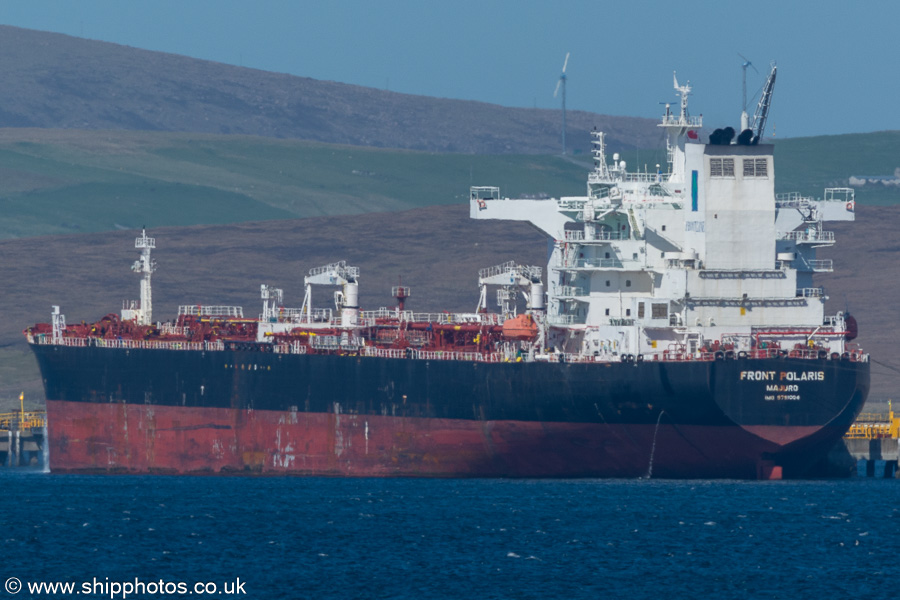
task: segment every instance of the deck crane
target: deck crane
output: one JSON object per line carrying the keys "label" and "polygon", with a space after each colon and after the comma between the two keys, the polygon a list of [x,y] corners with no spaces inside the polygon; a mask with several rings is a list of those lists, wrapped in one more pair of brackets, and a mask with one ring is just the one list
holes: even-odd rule
{"label": "deck crane", "polygon": [[341,327],[353,327],[357,325],[359,313],[358,300],[358,285],[359,271],[358,267],[347,266],[346,260],[311,269],[304,279],[306,289],[301,313],[305,322],[312,323],[311,289],[313,285],[341,285],[343,290],[335,292],[335,306],[341,316]]}
{"label": "deck crane", "polygon": [[764,131],[767,117],[770,107],[776,76],[777,66],[773,63],[771,67],[771,71],[764,85],[754,116],[750,124],[750,128],[753,132],[753,139],[752,144],[758,144],[762,138]]}
{"label": "deck crane", "polygon": [[528,304],[528,311],[544,311],[544,287],[541,279],[542,271],[541,267],[517,265],[513,260],[499,265],[483,269],[479,273],[479,284],[481,291],[477,312],[482,313],[487,311],[487,285],[497,285],[502,287],[497,291],[497,301],[504,319],[516,317],[516,299],[520,288]]}

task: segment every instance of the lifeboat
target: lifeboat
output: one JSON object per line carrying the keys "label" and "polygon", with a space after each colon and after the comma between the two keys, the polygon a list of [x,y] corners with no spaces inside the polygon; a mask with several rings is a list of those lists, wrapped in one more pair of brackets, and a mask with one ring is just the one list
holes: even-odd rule
{"label": "lifeboat", "polygon": [[538,334],[538,328],[531,315],[519,315],[517,317],[504,321],[502,328],[502,334],[504,338],[514,340],[530,341],[535,339]]}

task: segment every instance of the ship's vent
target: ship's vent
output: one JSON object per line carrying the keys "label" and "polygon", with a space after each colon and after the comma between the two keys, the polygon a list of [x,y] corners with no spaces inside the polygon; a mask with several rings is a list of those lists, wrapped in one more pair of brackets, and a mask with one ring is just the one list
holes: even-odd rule
{"label": "ship's vent", "polygon": [[743,159],[743,176],[746,177],[767,178],[767,162],[765,158],[751,158],[749,159]]}
{"label": "ship's vent", "polygon": [[734,158],[710,158],[710,177],[719,177],[734,178]]}

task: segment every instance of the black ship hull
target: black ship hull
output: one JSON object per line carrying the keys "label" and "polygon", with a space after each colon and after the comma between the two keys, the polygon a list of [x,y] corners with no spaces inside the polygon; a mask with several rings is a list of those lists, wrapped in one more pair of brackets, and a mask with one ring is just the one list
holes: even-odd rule
{"label": "black ship hull", "polygon": [[32,344],[44,379],[48,405],[51,470],[81,472],[231,473],[366,476],[633,477],[650,475],[669,478],[801,476],[842,437],[861,409],[869,388],[869,362],[789,358],[611,363],[483,362],[272,353],[251,349],[216,351],[111,348]]}

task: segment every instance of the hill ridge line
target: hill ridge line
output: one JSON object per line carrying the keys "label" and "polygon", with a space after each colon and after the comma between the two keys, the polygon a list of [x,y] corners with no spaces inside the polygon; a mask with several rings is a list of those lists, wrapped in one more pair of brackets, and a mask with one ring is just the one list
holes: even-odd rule
{"label": "hill ridge line", "polygon": [[[0,76],[5,83],[0,89],[0,127],[24,127],[172,131],[259,135],[277,138],[293,138],[349,145],[477,154],[552,154],[560,151],[560,118],[557,110],[506,107],[478,101],[428,97],[267,71],[67,35],[0,25]],[[567,139],[574,150],[586,153],[590,150],[590,130],[595,126],[606,131],[610,150],[659,147],[661,137],[654,119],[602,115],[581,111],[567,111]]]}

